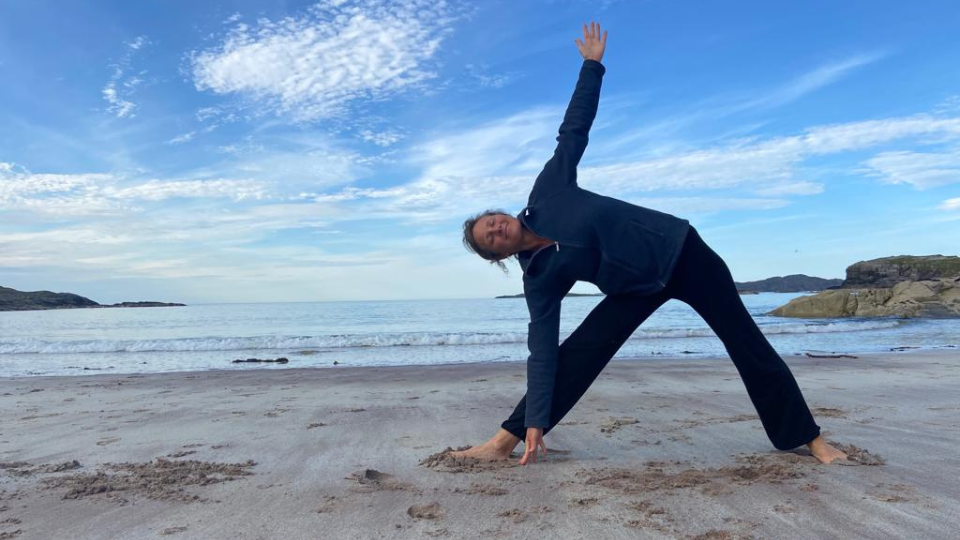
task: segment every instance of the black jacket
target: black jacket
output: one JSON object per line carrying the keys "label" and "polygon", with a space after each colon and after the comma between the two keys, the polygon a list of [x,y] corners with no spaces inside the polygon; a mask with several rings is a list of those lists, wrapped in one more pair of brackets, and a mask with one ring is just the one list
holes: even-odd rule
{"label": "black jacket", "polygon": [[559,130],[557,149],[536,180],[526,206],[517,217],[525,227],[539,236],[552,240],[553,244],[533,252],[519,252],[518,257],[523,273],[524,293],[530,313],[528,332],[527,390],[525,427],[548,427],[558,359],[560,310],[562,300],[577,280],[595,283],[604,294],[652,294],[661,290],[669,279],[678,258],[689,228],[689,221],[588,191],[577,186],[577,166],[588,142],[588,133],[596,115],[604,66],[594,60],[584,60],[574,93]]}

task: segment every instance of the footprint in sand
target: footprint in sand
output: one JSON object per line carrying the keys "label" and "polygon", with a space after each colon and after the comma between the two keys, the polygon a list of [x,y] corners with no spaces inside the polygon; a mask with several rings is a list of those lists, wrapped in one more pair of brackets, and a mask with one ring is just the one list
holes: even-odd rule
{"label": "footprint in sand", "polygon": [[355,480],[360,485],[351,489],[356,492],[366,493],[383,490],[405,490],[419,492],[419,490],[410,484],[399,481],[395,476],[372,469],[365,469],[355,472],[345,478],[349,480]]}
{"label": "footprint in sand", "polygon": [[412,517],[416,519],[439,519],[443,517],[444,513],[438,502],[434,502],[423,505],[414,505],[409,507],[407,513]]}
{"label": "footprint in sand", "polygon": [[317,508],[316,513],[329,513],[333,511],[335,507],[337,501],[337,497],[332,495],[325,495],[322,500],[322,504]]}
{"label": "footprint in sand", "polygon": [[639,423],[638,419],[630,417],[623,417],[619,418],[610,418],[600,426],[601,433],[612,433],[617,431],[623,426]]}
{"label": "footprint in sand", "polygon": [[513,523],[519,523],[525,521],[531,514],[544,514],[553,512],[552,508],[545,506],[537,506],[524,510],[517,508],[511,509],[497,514],[498,517],[512,518]]}
{"label": "footprint in sand", "polygon": [[815,416],[819,417],[842,418],[846,418],[847,413],[841,409],[836,408],[824,407],[814,407],[810,410]]}
{"label": "footprint in sand", "polygon": [[456,488],[452,491],[455,493],[461,493],[469,495],[481,495],[498,496],[505,495],[509,492],[505,489],[494,485],[487,485],[472,483],[469,489],[460,488]]}

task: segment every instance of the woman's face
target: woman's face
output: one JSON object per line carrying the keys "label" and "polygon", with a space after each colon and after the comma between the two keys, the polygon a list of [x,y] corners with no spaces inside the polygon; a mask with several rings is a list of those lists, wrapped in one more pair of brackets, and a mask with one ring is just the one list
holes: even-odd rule
{"label": "woman's face", "polygon": [[482,217],[475,223],[472,233],[477,244],[486,249],[505,256],[513,255],[521,250],[521,224],[516,218],[503,214],[494,214]]}

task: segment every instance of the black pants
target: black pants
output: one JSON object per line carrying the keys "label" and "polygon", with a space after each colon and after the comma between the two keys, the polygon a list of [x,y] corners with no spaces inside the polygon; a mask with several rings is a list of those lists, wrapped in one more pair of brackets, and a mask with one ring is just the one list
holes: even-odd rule
{"label": "black pants", "polygon": [[[789,368],[760,331],[741,301],[731,274],[725,263],[701,238],[692,226],[672,276],[664,289],[654,295],[608,295],[597,305],[580,325],[559,347],[559,359],[549,424],[543,431],[547,434],[569,412],[632,333],[655,311],[669,299],[677,299],[691,306],[705,321],[721,340],[738,371],[769,438],[777,449],[786,450],[806,444],[818,436],[820,431]],[[524,397],[501,427],[522,440],[526,438]]]}

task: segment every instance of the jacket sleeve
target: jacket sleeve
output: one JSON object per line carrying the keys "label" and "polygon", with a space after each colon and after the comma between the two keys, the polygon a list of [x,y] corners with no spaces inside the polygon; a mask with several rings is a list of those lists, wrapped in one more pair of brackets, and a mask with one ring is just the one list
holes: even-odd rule
{"label": "jacket sleeve", "polygon": [[559,333],[561,302],[574,283],[557,287],[550,287],[549,291],[530,286],[525,282],[525,296],[530,313],[530,322],[528,326],[528,346],[530,353],[527,362],[527,386],[525,420],[524,427],[538,427],[545,428],[549,426],[551,407],[559,354]]}
{"label": "jacket sleeve", "polygon": [[577,167],[588,143],[588,134],[597,113],[602,79],[606,69],[601,63],[594,60],[584,60],[576,87],[567,109],[557,137],[558,144],[552,157],[546,164],[536,180],[531,196],[531,201],[572,185],[576,185]]}

